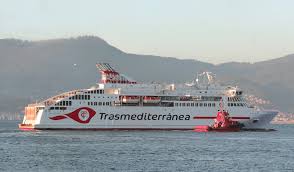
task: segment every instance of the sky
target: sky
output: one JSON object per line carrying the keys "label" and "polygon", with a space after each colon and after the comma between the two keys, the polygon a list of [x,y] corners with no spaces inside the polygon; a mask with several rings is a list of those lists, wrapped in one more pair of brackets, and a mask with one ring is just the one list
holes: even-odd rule
{"label": "sky", "polygon": [[13,38],[31,40],[38,40],[75,37],[83,35],[92,35],[100,37],[112,45],[126,52],[130,53],[166,56],[184,59],[194,59],[216,64],[230,61],[247,62],[253,62],[276,58],[289,54],[294,53],[294,0],[288,0],[0,0],[0,38]]}

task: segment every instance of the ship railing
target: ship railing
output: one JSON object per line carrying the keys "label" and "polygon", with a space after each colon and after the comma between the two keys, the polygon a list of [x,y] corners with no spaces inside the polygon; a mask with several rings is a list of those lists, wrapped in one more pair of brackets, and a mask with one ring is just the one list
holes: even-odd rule
{"label": "ship railing", "polygon": [[43,107],[45,105],[42,103],[36,103],[32,104],[28,104],[27,107]]}
{"label": "ship railing", "polygon": [[56,103],[58,101],[66,98],[71,97],[73,96],[84,92],[84,90],[75,90],[67,92],[66,92],[55,96],[48,99],[40,103],[41,104],[43,104],[45,106],[49,106]]}

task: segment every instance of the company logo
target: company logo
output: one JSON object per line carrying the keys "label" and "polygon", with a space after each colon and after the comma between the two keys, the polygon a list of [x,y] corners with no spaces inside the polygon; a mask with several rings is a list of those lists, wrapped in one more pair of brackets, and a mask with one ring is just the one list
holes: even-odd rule
{"label": "company logo", "polygon": [[96,113],[93,109],[86,107],[82,107],[70,113],[62,115],[58,115],[53,117],[48,117],[52,120],[62,120],[68,118],[70,118],[77,122],[84,124],[85,124],[89,123],[92,118],[93,118]]}
{"label": "company logo", "polygon": [[79,119],[82,121],[87,121],[89,119],[90,115],[89,111],[86,109],[81,109],[78,114]]}

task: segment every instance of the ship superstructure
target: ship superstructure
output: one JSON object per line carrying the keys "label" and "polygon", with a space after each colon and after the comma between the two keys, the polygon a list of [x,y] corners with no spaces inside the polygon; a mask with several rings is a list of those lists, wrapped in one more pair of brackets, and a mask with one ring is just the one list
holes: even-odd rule
{"label": "ship superstructure", "polygon": [[108,130],[118,129],[129,130],[133,129],[148,130],[187,130],[192,129],[197,125],[209,125],[213,123],[215,114],[219,111],[221,106],[235,119],[247,128],[263,128],[277,115],[277,111],[271,111],[259,110],[245,100],[243,96],[243,91],[237,87],[227,86],[222,86],[215,81],[215,75],[209,72],[204,72],[198,75],[196,80],[190,83],[180,84],[139,83],[132,79],[119,73],[106,63],[95,64],[101,73],[101,80],[95,86],[88,89],[82,89],[70,91],[50,98],[39,103],[28,105],[25,109],[24,121],[18,126],[22,129],[75,129]]}

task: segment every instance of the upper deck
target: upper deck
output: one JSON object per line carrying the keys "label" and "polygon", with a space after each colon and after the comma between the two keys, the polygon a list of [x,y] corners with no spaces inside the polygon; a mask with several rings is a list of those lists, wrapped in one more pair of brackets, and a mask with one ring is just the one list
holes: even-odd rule
{"label": "upper deck", "polygon": [[[57,95],[39,103],[30,105],[28,106],[48,107],[56,105],[63,105],[65,106],[72,105],[72,101],[76,102],[76,100],[92,101],[100,101],[106,97],[110,98],[104,103],[111,104],[118,104],[114,102],[119,102],[123,103],[123,98],[130,96],[137,96],[142,105],[144,97],[156,99],[159,98],[160,102],[175,101],[218,101],[222,98],[231,97],[242,96],[242,92],[239,88],[230,86],[222,86],[215,81],[215,75],[206,71],[196,77],[198,78],[190,83],[182,84],[171,84],[149,83],[139,83],[125,76],[120,74],[107,64],[96,64],[101,73],[101,78],[100,83],[88,89],[82,89],[74,90]],[[99,105],[99,102],[95,103]]]}

